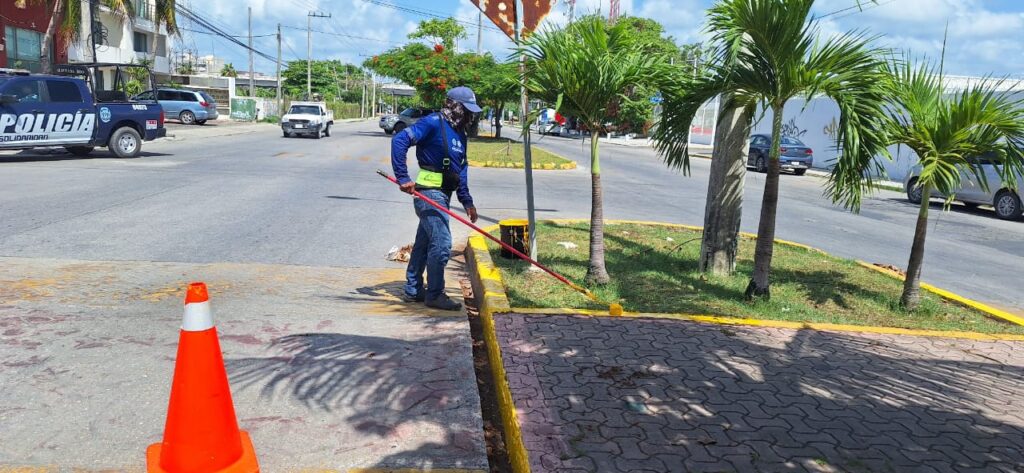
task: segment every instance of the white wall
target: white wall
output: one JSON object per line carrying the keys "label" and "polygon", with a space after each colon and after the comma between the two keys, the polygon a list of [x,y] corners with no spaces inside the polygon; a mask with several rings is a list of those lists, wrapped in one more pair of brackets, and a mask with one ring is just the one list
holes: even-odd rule
{"label": "white wall", "polygon": [[[123,22],[106,7],[97,7],[97,16],[107,32],[107,44],[96,46],[96,62],[109,62],[124,63],[137,62],[142,59],[148,59],[149,54],[136,52],[134,46],[134,35],[135,31],[147,33],[149,40],[146,48],[152,48],[152,34],[158,34],[157,55],[154,62],[153,71],[168,74],[170,66],[168,55],[168,39],[164,28],[157,30],[151,21],[136,17],[130,22],[126,20]],[[88,0],[69,0],[82,2],[81,38],[69,47],[69,62],[93,62],[92,49],[90,38],[92,34],[89,19],[89,7]],[[155,0],[148,0],[151,6]]]}

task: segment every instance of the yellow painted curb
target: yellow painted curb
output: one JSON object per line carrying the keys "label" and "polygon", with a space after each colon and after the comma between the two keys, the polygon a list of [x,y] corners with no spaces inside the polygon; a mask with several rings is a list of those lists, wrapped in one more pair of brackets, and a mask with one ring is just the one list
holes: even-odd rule
{"label": "yellow painted curb", "polygon": [[[962,296],[926,283],[922,282],[920,287],[941,297],[958,303],[985,313],[992,317],[996,318],[1019,325],[1024,325],[1024,318],[971,299],[966,298]],[[869,263],[862,261],[857,261],[858,264],[866,268],[871,269],[899,280],[905,280],[904,276],[891,270]]]}
{"label": "yellow painted curb", "polygon": [[[822,331],[867,333],[961,339],[981,340],[1024,341],[1024,335],[1004,334],[995,334],[961,331],[945,331],[872,326],[810,322],[797,322],[744,318],[678,313],[638,313],[626,312],[622,316],[633,318],[650,318],[680,320],[721,325],[735,325],[803,330],[808,329]],[[509,308],[508,313],[543,315],[569,315],[578,314],[601,317],[613,317],[606,311],[587,310],[564,308]]]}
{"label": "yellow painted curb", "polygon": [[[474,235],[469,238],[467,249],[467,260],[474,292],[478,300],[480,317],[498,403],[498,407],[502,420],[505,444],[509,457],[512,469],[516,473],[530,473],[528,454],[524,444],[516,408],[512,397],[495,330],[494,313],[507,312],[510,308],[500,272],[491,259],[484,236]],[[497,229],[497,224],[483,229],[491,233]]]}
{"label": "yellow painted curb", "polygon": [[[491,168],[506,168],[523,169],[525,164],[517,162],[486,161],[468,160],[468,164],[472,167]],[[558,164],[553,163],[535,164],[531,168],[535,170],[571,170],[577,168],[577,163],[573,161],[569,161],[571,162]]]}

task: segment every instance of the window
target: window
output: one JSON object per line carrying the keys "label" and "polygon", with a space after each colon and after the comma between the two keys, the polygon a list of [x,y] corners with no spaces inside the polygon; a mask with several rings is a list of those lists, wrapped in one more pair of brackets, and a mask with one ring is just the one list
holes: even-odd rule
{"label": "window", "polygon": [[795,138],[789,137],[782,137],[781,140],[781,144],[785,145],[794,146],[804,146],[804,143],[799,140]]}
{"label": "window", "polygon": [[134,46],[134,51],[141,53],[149,53],[149,41],[147,33],[138,32],[134,32],[133,38]]}
{"label": "window", "polygon": [[83,101],[80,90],[77,84],[73,82],[64,80],[46,80],[46,84],[49,95],[50,102],[73,103],[80,103]]}
{"label": "window", "polygon": [[4,93],[15,96],[18,103],[34,103],[43,102],[40,85],[43,82],[39,80],[20,80],[14,82],[5,89]]}
{"label": "window", "polygon": [[41,56],[42,34],[35,31],[5,26],[5,33],[7,48],[7,53],[9,66],[13,68],[24,69],[34,72],[40,72],[41,68]]}
{"label": "window", "polygon": [[180,100],[179,95],[176,91],[166,90],[159,90],[157,96],[158,100],[165,101],[176,101]]}
{"label": "window", "polygon": [[192,102],[198,102],[200,101],[196,93],[189,91],[184,91],[186,92],[181,92],[182,98],[183,101]]}
{"label": "window", "polygon": [[764,137],[760,136],[756,136],[753,141],[753,145],[758,146],[762,146],[767,145],[767,141]]}
{"label": "window", "polygon": [[137,95],[136,98],[138,100],[154,100],[154,92],[152,91],[147,91]]}
{"label": "window", "polygon": [[211,104],[215,103],[215,101],[211,96],[204,92],[200,92],[200,94],[206,102],[210,103]]}

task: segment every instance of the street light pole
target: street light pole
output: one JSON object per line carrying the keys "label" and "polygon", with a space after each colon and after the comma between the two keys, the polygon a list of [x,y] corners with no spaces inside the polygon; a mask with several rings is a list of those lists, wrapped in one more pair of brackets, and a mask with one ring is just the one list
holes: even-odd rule
{"label": "street light pole", "polygon": [[276,76],[277,80],[276,89],[277,117],[283,116],[282,92],[281,67],[282,45],[281,24],[278,22],[277,29],[277,53]]}

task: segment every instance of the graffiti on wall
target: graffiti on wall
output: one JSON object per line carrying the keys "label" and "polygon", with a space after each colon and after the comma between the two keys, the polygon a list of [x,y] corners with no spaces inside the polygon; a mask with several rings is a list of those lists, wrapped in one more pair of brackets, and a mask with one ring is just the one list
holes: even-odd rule
{"label": "graffiti on wall", "polygon": [[791,118],[790,120],[782,125],[781,134],[784,137],[796,138],[798,139],[807,133],[807,129],[802,129],[796,124],[795,118]]}
{"label": "graffiti on wall", "polygon": [[831,121],[823,127],[823,133],[832,140],[834,141],[837,139],[838,125],[837,121],[834,116]]}

